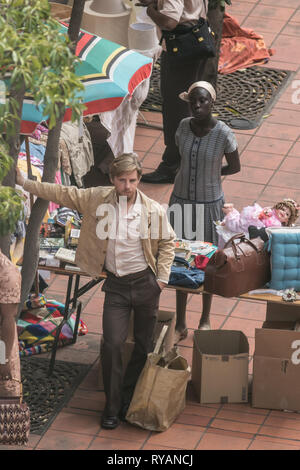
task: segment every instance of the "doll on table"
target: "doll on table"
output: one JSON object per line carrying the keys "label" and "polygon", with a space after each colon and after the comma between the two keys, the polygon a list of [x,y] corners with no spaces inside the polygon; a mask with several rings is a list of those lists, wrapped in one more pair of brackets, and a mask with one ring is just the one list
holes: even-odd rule
{"label": "doll on table", "polygon": [[287,198],[275,204],[273,207],[267,207],[263,208],[259,205],[255,203],[253,206],[244,207],[240,213],[235,209],[232,203],[224,204],[223,209],[225,216],[221,223],[217,224],[216,228],[219,236],[218,247],[222,248],[225,244],[234,234],[243,232],[247,238],[255,238],[260,236],[265,241],[269,240],[265,230],[266,227],[271,227],[290,226],[294,224],[299,214],[300,208],[295,201],[289,198]]}

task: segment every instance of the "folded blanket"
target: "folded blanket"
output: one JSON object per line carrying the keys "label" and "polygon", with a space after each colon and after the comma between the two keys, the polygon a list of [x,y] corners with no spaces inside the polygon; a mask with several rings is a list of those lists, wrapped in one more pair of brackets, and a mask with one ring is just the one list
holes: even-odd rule
{"label": "folded blanket", "polygon": [[[63,318],[65,305],[54,300],[45,300],[45,306],[48,312],[44,315],[38,315],[31,309],[25,310],[21,313],[21,317],[17,320],[17,327],[19,342],[19,348],[20,356],[25,356],[49,351],[52,347],[55,339],[57,330]],[[75,326],[76,316],[74,312],[63,326],[59,336],[59,347],[69,344],[72,340]],[[78,335],[85,335],[87,332],[87,325],[80,319],[78,329]],[[40,312],[40,306],[38,308]]]}
{"label": "folded blanket", "polygon": [[256,33],[252,29],[242,28],[240,27],[236,19],[225,13],[224,14],[223,28],[218,67],[218,72],[222,74],[229,74],[239,69],[265,63],[269,61],[270,57],[274,54],[274,50],[267,48],[262,36]]}

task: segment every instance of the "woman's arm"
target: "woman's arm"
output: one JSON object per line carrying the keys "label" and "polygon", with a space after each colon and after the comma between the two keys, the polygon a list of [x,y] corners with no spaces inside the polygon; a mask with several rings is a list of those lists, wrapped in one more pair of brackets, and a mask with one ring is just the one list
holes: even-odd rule
{"label": "woman's arm", "polygon": [[148,15],[152,20],[160,29],[170,31],[174,29],[178,24],[179,23],[175,20],[157,11],[157,8],[154,4],[150,4],[147,8],[147,13]]}
{"label": "woman's arm", "polygon": [[239,154],[238,150],[236,150],[230,153],[225,153],[225,157],[227,162],[227,165],[222,166],[221,171],[221,175],[229,175],[234,174],[240,171],[241,168]]}
{"label": "woman's arm", "polygon": [[158,27],[163,30],[172,30],[177,26],[178,22],[175,20],[165,15],[160,13],[157,9],[157,0],[140,0],[139,3],[134,4],[138,6],[143,6],[147,7],[147,14]]}

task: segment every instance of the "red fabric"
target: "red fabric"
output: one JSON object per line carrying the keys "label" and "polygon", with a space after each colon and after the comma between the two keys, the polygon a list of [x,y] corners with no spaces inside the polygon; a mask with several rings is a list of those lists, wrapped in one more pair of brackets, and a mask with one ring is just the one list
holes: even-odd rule
{"label": "red fabric", "polygon": [[[86,108],[83,113],[83,116],[86,116],[100,113],[113,110],[117,108],[120,105],[124,98],[122,97],[111,97],[109,98],[103,98],[89,102],[85,102],[84,104]],[[72,111],[69,107],[66,111],[64,118],[64,121],[70,121],[71,119]]]}
{"label": "red fabric", "polygon": [[252,30],[240,27],[236,19],[226,13],[224,15],[223,29],[218,69],[219,73],[224,74],[229,74],[239,69],[249,67],[254,65],[266,63],[274,53],[274,49],[268,49],[265,44],[263,37]]}
{"label": "red fabric", "polygon": [[[92,34],[86,33],[81,36],[78,41],[77,43],[75,53],[76,56],[80,56],[80,54],[82,50],[90,40],[96,37]],[[63,24],[68,28],[69,25],[64,23]]]}
{"label": "red fabric", "polygon": [[20,133],[22,134],[31,135],[37,127],[38,123],[35,122],[22,120],[21,123]]}
{"label": "red fabric", "polygon": [[138,85],[146,78],[151,76],[152,64],[153,63],[148,63],[138,69],[132,76],[128,85],[128,91],[131,96],[133,92]]}
{"label": "red fabric", "polygon": [[[121,103],[124,98],[122,97],[113,97],[109,98],[105,98],[86,103],[83,103],[86,107],[83,113],[83,116],[91,115],[116,109]],[[27,134],[31,135],[37,127],[38,123],[36,122],[21,120],[21,134]],[[65,122],[71,120],[72,111],[69,107],[66,111],[63,121]]]}
{"label": "red fabric", "polygon": [[194,261],[195,263],[195,265],[198,269],[205,270],[207,263],[208,265],[209,258],[207,256],[203,255],[197,255]]}

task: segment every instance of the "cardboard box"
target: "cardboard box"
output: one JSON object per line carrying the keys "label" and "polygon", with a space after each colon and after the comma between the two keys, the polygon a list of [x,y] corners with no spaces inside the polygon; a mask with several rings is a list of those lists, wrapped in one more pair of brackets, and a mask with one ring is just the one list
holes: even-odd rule
{"label": "cardboard box", "polygon": [[295,324],[295,322],[281,321],[265,321],[262,326],[263,329],[271,329],[290,330],[294,330]]}
{"label": "cardboard box", "polygon": [[263,323],[262,328],[275,329],[290,330],[294,330],[296,323],[300,321],[300,306],[296,305],[292,303],[287,303],[286,305],[280,304],[271,303],[267,303],[266,317],[266,321]]}
{"label": "cardboard box", "polygon": [[266,317],[266,321],[273,321],[277,322],[281,321],[286,322],[295,322],[300,320],[300,305],[297,305],[292,302],[284,304],[278,303],[267,302]]}
{"label": "cardboard box", "polygon": [[[165,337],[163,345],[166,353],[174,346],[176,317],[176,312],[171,311],[159,310],[157,317],[157,321],[154,332],[154,344],[157,340],[164,325],[168,325],[169,327]],[[133,327],[133,311],[132,313],[130,323],[128,336],[126,342],[134,342]]]}
{"label": "cardboard box", "polygon": [[192,382],[196,392],[200,403],[244,403],[248,401],[248,376],[249,346],[247,338],[241,331],[225,330],[195,330],[194,335],[194,339],[192,365]]}
{"label": "cardboard box", "polygon": [[258,408],[277,409],[281,410],[300,411],[300,332],[278,329],[256,329],[255,336],[255,350],[253,360],[252,406]]}

